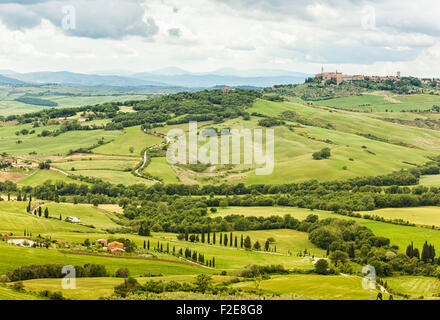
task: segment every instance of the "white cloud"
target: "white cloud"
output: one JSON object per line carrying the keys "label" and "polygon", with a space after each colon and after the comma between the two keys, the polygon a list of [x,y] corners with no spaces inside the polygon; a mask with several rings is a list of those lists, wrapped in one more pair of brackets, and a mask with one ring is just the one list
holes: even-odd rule
{"label": "white cloud", "polygon": [[[324,63],[328,69],[354,73],[377,73],[394,72],[398,67],[404,74],[433,75],[440,73],[440,69],[434,61],[440,54],[440,22],[436,15],[440,6],[437,2],[422,0],[416,2],[391,0],[384,3],[377,1],[366,2],[354,0],[333,1],[243,0],[136,0],[75,0],[67,1],[3,1],[0,5],[0,69],[15,69],[19,71],[64,70],[87,72],[92,70],[121,69],[138,72],[173,66],[177,66],[195,71],[203,71],[225,68],[247,69],[256,68],[281,68],[313,73]],[[67,31],[60,27],[60,6],[70,3],[77,9],[77,30]],[[362,29],[362,14],[365,3],[374,8],[376,27],[372,30]]]}

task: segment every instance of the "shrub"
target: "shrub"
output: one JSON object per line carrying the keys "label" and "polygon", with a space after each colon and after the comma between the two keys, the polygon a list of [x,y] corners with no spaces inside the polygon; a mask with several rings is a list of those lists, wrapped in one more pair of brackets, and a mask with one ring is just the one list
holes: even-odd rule
{"label": "shrub", "polygon": [[315,272],[323,275],[328,274],[328,270],[329,266],[328,261],[325,259],[319,259],[315,264]]}

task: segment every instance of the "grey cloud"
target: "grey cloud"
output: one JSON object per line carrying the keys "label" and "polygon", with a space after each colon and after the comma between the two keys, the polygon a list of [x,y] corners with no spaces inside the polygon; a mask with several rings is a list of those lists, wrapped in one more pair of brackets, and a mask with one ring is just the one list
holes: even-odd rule
{"label": "grey cloud", "polygon": [[42,19],[46,19],[50,21],[55,25],[61,28],[64,15],[62,10],[63,6],[70,5],[74,7],[76,15],[76,29],[65,30],[66,34],[74,36],[94,38],[105,38],[120,39],[127,36],[134,36],[151,37],[158,33],[158,27],[153,18],[143,19],[144,13],[140,0],[96,0],[90,1],[86,0],[64,1],[36,1],[21,1],[20,4],[10,2],[0,4],[0,19],[7,27],[14,30],[19,29],[26,29],[34,27],[40,24]]}
{"label": "grey cloud", "polygon": [[172,28],[168,30],[168,32],[170,36],[179,38],[181,34],[181,30],[178,28]]}

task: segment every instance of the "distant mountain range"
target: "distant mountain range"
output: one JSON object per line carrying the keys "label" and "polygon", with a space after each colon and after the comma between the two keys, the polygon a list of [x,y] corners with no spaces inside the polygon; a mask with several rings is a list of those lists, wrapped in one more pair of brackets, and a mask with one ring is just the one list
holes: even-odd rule
{"label": "distant mountain range", "polygon": [[25,84],[25,82],[12,78],[4,76],[0,74],[0,84],[11,85],[21,85]]}
{"label": "distant mountain range", "polygon": [[278,84],[287,84],[302,83],[310,75],[303,73],[278,70],[272,70],[258,69],[242,71],[233,69],[221,69],[207,73],[194,73],[175,67],[170,67],[149,72],[131,73],[123,70],[115,71],[100,71],[93,74],[83,74],[64,71],[56,72],[43,72],[19,73],[9,70],[0,70],[0,84],[56,84],[69,86],[90,87],[133,87],[148,86],[169,87],[206,88],[222,86],[245,87],[266,87]]}

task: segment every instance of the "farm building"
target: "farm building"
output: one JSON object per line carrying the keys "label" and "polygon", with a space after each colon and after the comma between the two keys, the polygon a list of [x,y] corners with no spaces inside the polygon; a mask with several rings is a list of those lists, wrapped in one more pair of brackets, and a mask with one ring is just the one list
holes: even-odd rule
{"label": "farm building", "polygon": [[108,252],[115,255],[123,255],[125,251],[124,249],[124,245],[122,243],[115,241],[110,243],[109,243],[107,247]]}
{"label": "farm building", "polygon": [[107,239],[99,239],[95,241],[95,245],[101,244],[103,248],[107,247],[108,241]]}
{"label": "farm building", "polygon": [[79,218],[73,216],[70,216],[66,217],[65,221],[73,223],[78,224],[81,222]]}

